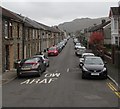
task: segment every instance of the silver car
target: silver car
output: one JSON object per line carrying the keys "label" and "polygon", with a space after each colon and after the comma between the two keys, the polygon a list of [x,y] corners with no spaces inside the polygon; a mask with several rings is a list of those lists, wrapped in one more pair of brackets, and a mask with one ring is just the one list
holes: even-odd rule
{"label": "silver car", "polygon": [[40,55],[35,55],[32,57],[42,57],[43,61],[44,59],[44,63],[48,68],[49,66],[49,59],[46,55],[42,54]]}

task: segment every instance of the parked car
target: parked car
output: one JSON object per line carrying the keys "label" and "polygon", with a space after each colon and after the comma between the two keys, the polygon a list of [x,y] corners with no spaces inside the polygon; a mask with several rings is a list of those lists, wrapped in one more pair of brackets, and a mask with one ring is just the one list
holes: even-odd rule
{"label": "parked car", "polygon": [[107,79],[107,70],[106,66],[101,57],[93,56],[90,56],[86,57],[83,63],[82,68],[82,77],[83,79],[89,77],[99,77],[97,78],[101,77],[105,79]]}
{"label": "parked car", "polygon": [[20,63],[20,65],[17,69],[17,76],[19,77],[23,76],[36,74],[35,75],[37,74],[38,76],[42,76],[41,75],[46,69],[46,67],[42,58],[35,58],[37,57],[33,58],[23,59]]}
{"label": "parked car", "polygon": [[65,45],[67,44],[67,39],[64,39]]}
{"label": "parked car", "polygon": [[61,41],[60,43],[62,46],[63,49],[65,46],[65,41]]}
{"label": "parked car", "polygon": [[62,50],[63,48],[63,45],[60,43],[59,42],[56,46],[58,50],[59,54]]}
{"label": "parked car", "polygon": [[76,38],[73,39],[74,44],[79,43],[78,39]]}
{"label": "parked car", "polygon": [[78,56],[82,56],[83,52],[84,54],[86,50],[86,48],[81,46],[81,48],[75,50],[75,54]]}
{"label": "parked car", "polygon": [[79,65],[81,69],[83,62],[85,58],[85,57],[90,56],[96,56],[92,53],[83,53],[80,59],[79,60]]}
{"label": "parked car", "polygon": [[44,62],[44,65],[45,63],[46,67],[49,67],[49,59],[46,55],[42,54],[40,55],[34,55],[33,58],[36,58],[34,57],[38,58],[42,58]]}
{"label": "parked car", "polygon": [[[81,44],[80,43],[76,43],[75,45],[75,49],[77,49],[81,48]],[[85,47],[84,46],[84,48],[85,48]]]}
{"label": "parked car", "polygon": [[53,46],[54,47],[50,47],[48,50],[48,56],[57,56],[59,52],[58,51],[57,47]]}

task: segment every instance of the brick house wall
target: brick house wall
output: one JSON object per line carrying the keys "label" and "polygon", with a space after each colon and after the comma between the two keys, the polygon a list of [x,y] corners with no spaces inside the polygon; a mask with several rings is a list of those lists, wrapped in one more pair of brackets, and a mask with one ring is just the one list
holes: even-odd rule
{"label": "brick house wall", "polygon": [[[21,53],[22,49],[22,24],[21,24],[18,22],[12,20],[12,21],[8,19],[3,18],[2,21],[3,28],[2,31],[3,44],[2,45],[3,59],[2,57],[3,61],[2,59],[3,65],[3,69],[4,71],[9,70],[13,70],[14,68],[14,64],[15,60],[21,59],[22,57],[22,51]],[[6,37],[6,32],[9,35],[7,36]],[[9,25],[6,25],[6,21],[7,23]],[[9,27],[6,29],[4,28]]]}
{"label": "brick house wall", "polygon": [[[2,72],[2,17],[0,15],[0,75]],[[2,13],[1,7],[0,9],[0,13]]]}

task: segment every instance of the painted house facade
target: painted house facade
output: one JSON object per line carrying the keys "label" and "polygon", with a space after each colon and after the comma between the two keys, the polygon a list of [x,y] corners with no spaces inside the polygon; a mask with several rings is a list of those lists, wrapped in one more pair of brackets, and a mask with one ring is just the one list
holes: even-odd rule
{"label": "painted house facade", "polygon": [[109,23],[105,26],[103,27],[104,33],[104,44],[110,45],[111,43],[111,22]]}
{"label": "painted house facade", "polygon": [[105,41],[106,37],[105,33],[104,28],[105,27],[110,24],[110,21],[105,21],[104,18],[101,22],[101,24],[97,25],[92,26],[94,27],[89,28],[89,30],[88,31],[90,36],[87,37],[89,37],[89,43],[90,41],[90,37],[92,34],[96,33],[100,33],[102,35],[103,39],[104,40],[101,40],[100,44],[105,44],[106,42],[105,43],[106,39]]}
{"label": "painted house facade", "polygon": [[109,16],[111,20],[111,44],[114,44],[120,46],[120,7],[111,7],[110,10]]}

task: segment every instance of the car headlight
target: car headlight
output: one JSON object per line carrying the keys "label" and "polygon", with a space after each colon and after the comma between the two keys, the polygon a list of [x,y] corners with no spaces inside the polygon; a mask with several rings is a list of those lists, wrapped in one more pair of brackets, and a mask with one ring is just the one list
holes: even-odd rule
{"label": "car headlight", "polygon": [[83,70],[85,71],[89,71],[84,67],[83,65]]}
{"label": "car headlight", "polygon": [[106,71],[108,69],[105,68],[104,67],[102,71]]}

